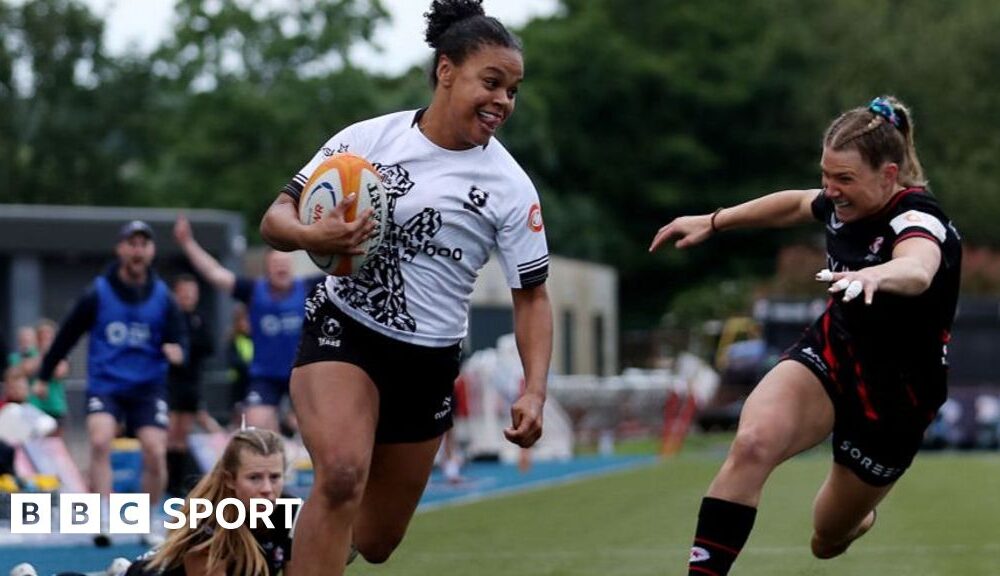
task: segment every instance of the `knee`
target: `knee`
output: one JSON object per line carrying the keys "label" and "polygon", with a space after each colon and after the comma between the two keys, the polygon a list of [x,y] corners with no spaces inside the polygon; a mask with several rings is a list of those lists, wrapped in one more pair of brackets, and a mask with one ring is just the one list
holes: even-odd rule
{"label": "knee", "polygon": [[766,431],[758,427],[753,427],[739,430],[730,449],[729,458],[736,466],[771,467],[776,466],[779,462],[780,449]]}
{"label": "knee", "polygon": [[165,471],[166,466],[165,461],[165,450],[159,449],[161,450],[143,450],[143,464],[146,471],[151,474],[156,475],[162,475]]}
{"label": "knee", "polygon": [[375,564],[381,564],[386,562],[401,542],[402,536],[396,537],[384,538],[376,542],[371,542],[357,543],[358,551],[368,563]]}
{"label": "knee", "polygon": [[317,465],[314,492],[327,507],[335,508],[354,503],[360,503],[364,485],[365,469],[360,463],[348,458],[331,458]]}
{"label": "knee", "polygon": [[92,438],[90,442],[91,459],[104,460],[110,458],[112,440],[110,438],[106,439],[102,438]]}
{"label": "knee", "polygon": [[164,437],[162,440],[152,441],[143,441],[141,448],[144,465],[149,469],[157,471],[165,467],[166,461],[166,440]]}

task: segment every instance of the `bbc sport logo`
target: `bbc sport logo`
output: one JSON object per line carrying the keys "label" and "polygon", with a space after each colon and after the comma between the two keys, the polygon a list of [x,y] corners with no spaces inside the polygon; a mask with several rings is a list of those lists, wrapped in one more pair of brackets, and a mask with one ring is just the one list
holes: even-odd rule
{"label": "bbc sport logo", "polygon": [[[84,493],[64,493],[58,495],[58,534],[149,534],[151,524],[149,494],[127,493],[111,494],[107,506],[108,522],[102,523],[101,495]],[[276,509],[282,512],[285,526],[292,526],[294,509],[303,502],[298,498],[279,498],[274,502],[260,498],[251,499],[248,507],[236,498],[225,498],[215,505],[211,500],[200,498],[168,498],[163,505],[163,514],[171,519],[162,521],[165,529],[176,529],[187,525],[192,529],[197,527],[201,521],[214,515],[218,526],[225,529],[235,529],[247,523],[252,530],[260,526],[274,529],[270,516]],[[11,497],[11,534],[53,534],[52,494],[25,494],[13,493]],[[235,510],[235,519],[227,519],[228,510]],[[188,504],[187,515],[183,509]]]}

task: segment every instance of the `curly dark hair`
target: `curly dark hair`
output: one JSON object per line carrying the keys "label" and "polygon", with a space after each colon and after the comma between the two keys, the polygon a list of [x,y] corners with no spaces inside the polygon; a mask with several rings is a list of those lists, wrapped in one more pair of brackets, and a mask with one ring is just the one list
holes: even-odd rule
{"label": "curly dark hair", "polygon": [[437,86],[436,68],[441,56],[446,56],[457,65],[461,64],[469,54],[485,45],[492,45],[522,51],[521,42],[497,19],[486,15],[482,5],[482,0],[433,0],[429,11],[424,14],[427,24],[425,39],[428,45],[435,50],[430,71],[431,86]]}

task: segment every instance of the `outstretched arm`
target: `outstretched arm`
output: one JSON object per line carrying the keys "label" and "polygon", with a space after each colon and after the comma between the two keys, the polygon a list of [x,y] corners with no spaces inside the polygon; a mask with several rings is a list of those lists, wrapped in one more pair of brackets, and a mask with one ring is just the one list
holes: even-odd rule
{"label": "outstretched arm", "polygon": [[296,200],[282,192],[268,209],[261,221],[260,230],[263,239],[276,250],[287,251],[302,249],[322,254],[343,254],[360,255],[364,252],[357,246],[373,233],[376,223],[371,219],[372,209],[367,209],[357,218],[350,222],[346,221],[345,214],[356,201],[356,195],[350,195],[317,222],[307,225],[300,222]]}
{"label": "outstretched arm", "polygon": [[812,219],[811,203],[821,191],[816,189],[810,190],[789,190],[777,192],[731,207],[721,209],[711,214],[679,217],[660,229],[655,236],[649,248],[650,253],[671,240],[676,240],[675,247],[684,248],[697,244],[705,240],[715,232],[727,229],[750,227],[785,227],[807,222]]}
{"label": "outstretched arm", "polygon": [[511,407],[512,425],[504,430],[505,437],[513,443],[525,448],[532,446],[542,435],[543,406],[546,398],[548,373],[552,350],[552,316],[551,305],[545,284],[529,288],[512,290],[514,309],[515,337],[524,372],[525,384],[524,392]]}
{"label": "outstretched arm", "polygon": [[236,275],[220,264],[217,260],[201,247],[195,239],[189,222],[184,215],[178,215],[174,228],[174,237],[192,265],[202,277],[219,290],[232,294],[236,284]]}
{"label": "outstretched arm", "polygon": [[817,274],[817,280],[834,282],[828,291],[832,293],[844,292],[843,300],[847,302],[863,293],[865,304],[871,304],[877,291],[907,296],[915,296],[923,293],[929,288],[941,264],[941,249],[935,242],[926,238],[914,237],[905,239],[895,246],[892,257],[888,262],[856,271],[829,273],[822,278]]}

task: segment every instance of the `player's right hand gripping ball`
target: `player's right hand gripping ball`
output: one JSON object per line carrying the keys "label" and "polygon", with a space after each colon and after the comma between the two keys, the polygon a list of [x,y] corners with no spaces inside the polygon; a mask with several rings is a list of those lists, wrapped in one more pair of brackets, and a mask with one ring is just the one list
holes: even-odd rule
{"label": "player's right hand gripping ball", "polygon": [[326,273],[338,276],[354,275],[376,251],[384,238],[387,208],[386,195],[379,173],[372,164],[360,156],[348,153],[338,153],[325,160],[314,172],[307,183],[299,202],[299,219],[304,224],[311,224],[323,218],[350,194],[357,194],[357,201],[345,214],[345,220],[350,222],[369,208],[373,209],[372,219],[375,224],[374,234],[358,246],[365,252],[360,255],[336,255],[308,253],[313,262]]}

